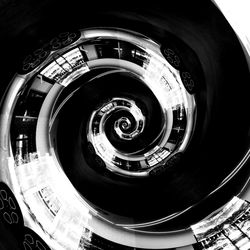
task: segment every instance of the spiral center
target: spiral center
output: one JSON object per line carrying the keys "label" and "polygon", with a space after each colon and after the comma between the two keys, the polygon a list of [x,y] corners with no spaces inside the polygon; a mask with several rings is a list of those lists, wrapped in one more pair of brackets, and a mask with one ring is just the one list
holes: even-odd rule
{"label": "spiral center", "polygon": [[126,118],[123,117],[118,121],[121,122],[121,128],[124,130],[126,130],[131,127],[131,122]]}
{"label": "spiral center", "polygon": [[[104,105],[93,112],[89,124],[89,131],[88,135],[89,139],[93,144],[96,150],[100,152],[103,147],[113,149],[112,151],[116,150],[111,146],[110,141],[110,136],[107,132],[107,127],[109,127],[110,121],[113,126],[112,131],[117,135],[119,139],[126,140],[132,140],[143,132],[146,120],[141,110],[134,101],[127,98],[113,98],[113,99],[104,104]],[[97,138],[103,138],[100,140]]]}
{"label": "spiral center", "polygon": [[[130,113],[131,117],[127,117],[123,116],[115,121],[114,126],[114,130],[120,139],[127,140],[131,140],[138,136],[139,134],[143,132],[143,129],[145,125],[145,118],[142,113],[140,109],[133,104],[133,102],[130,102],[131,106],[128,110]],[[124,109],[121,106],[120,109]]]}
{"label": "spiral center", "polygon": [[130,120],[128,120],[130,119],[126,117],[122,117],[116,121],[114,125],[114,129],[119,136],[121,138],[122,138],[119,132],[120,131],[125,133],[131,128],[132,124]]}

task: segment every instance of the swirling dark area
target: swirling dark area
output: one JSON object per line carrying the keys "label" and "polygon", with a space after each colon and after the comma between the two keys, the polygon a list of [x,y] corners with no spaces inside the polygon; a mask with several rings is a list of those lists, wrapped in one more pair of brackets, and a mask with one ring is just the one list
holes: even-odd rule
{"label": "swirling dark area", "polygon": [[[105,25],[110,26],[112,18],[116,18],[120,27],[134,29],[163,43],[165,39],[164,35],[170,32],[184,41],[197,55],[204,74],[205,82],[200,82],[201,88],[196,95],[198,116],[197,127],[191,144],[180,164],[174,168],[169,169],[163,179],[155,183],[152,180],[140,183],[137,188],[135,183],[123,180],[118,182],[116,188],[111,188],[113,184],[109,187],[111,179],[101,176],[93,177],[89,174],[82,174],[89,182],[91,178],[98,183],[82,182],[80,177],[76,181],[78,189],[82,191],[86,198],[104,209],[118,214],[123,213],[138,220],[146,217],[152,219],[164,214],[178,211],[201,200],[221,182],[233,169],[247,150],[248,138],[249,118],[243,113],[248,104],[247,95],[249,88],[246,80],[249,76],[244,56],[234,34],[228,25],[212,6],[208,5],[206,11],[200,6],[201,10],[196,12],[192,9],[179,8],[174,5],[166,10],[166,16],[156,7],[136,15],[127,6],[120,16],[111,9],[105,13],[100,14],[105,21]],[[76,171],[74,166],[79,165],[79,159],[72,159],[69,155],[64,157],[70,167],[70,176]],[[185,48],[179,47],[182,57],[186,62],[191,63],[191,57],[185,56]],[[73,151],[75,156],[81,148],[79,140]],[[88,25],[95,25],[99,22],[88,19]],[[107,204],[113,204],[114,197],[117,202],[109,208]],[[100,188],[97,183],[104,185],[107,189]],[[235,85],[236,81],[241,83],[240,88]],[[196,71],[195,66],[191,69],[194,75]],[[75,115],[74,119],[80,119]]]}
{"label": "swirling dark area", "polygon": [[[91,85],[84,86],[64,105],[59,117],[57,143],[58,156],[65,172],[81,195],[107,218],[115,221],[122,217],[126,223],[130,218],[135,224],[161,218],[194,206],[193,210],[163,225],[152,227],[152,230],[159,231],[183,229],[202,218],[222,205],[241,189],[249,175],[248,165],[243,166],[227,185],[208,197],[235,168],[249,148],[249,135],[250,119],[248,115],[250,86],[249,71],[243,51],[237,37],[223,16],[210,1],[171,1],[164,8],[160,2],[139,4],[129,0],[119,5],[111,2],[95,3],[74,0],[66,3],[58,0],[32,1],[0,1],[0,37],[2,68],[0,92],[3,96],[10,80],[25,57],[35,50],[37,54],[33,54],[25,59],[22,73],[26,73],[47,58],[49,51],[68,44],[65,39],[57,48],[56,43],[59,38],[54,35],[67,30],[74,30],[92,27],[117,27],[135,31],[145,35],[163,46],[166,59],[175,67],[183,70],[181,76],[187,90],[194,95],[197,103],[197,119],[194,133],[188,149],[174,165],[164,170],[162,175],[140,180],[121,177],[105,171],[105,163],[97,157],[87,140],[85,132],[90,114],[104,99],[108,100],[114,95],[137,98],[137,102],[146,115],[152,118],[145,128],[145,136],[140,136],[129,147],[112,133],[113,123],[112,118],[107,125],[107,131],[113,144],[123,150],[137,150],[141,144],[148,144],[160,130],[162,122],[162,114],[151,92],[131,77],[121,74],[108,75],[105,79],[105,84],[102,84],[103,78],[93,81]],[[38,50],[48,41],[53,41],[49,49]],[[183,42],[174,43],[176,37]],[[39,61],[33,55],[38,55]],[[119,88],[115,85],[119,81]]]}

